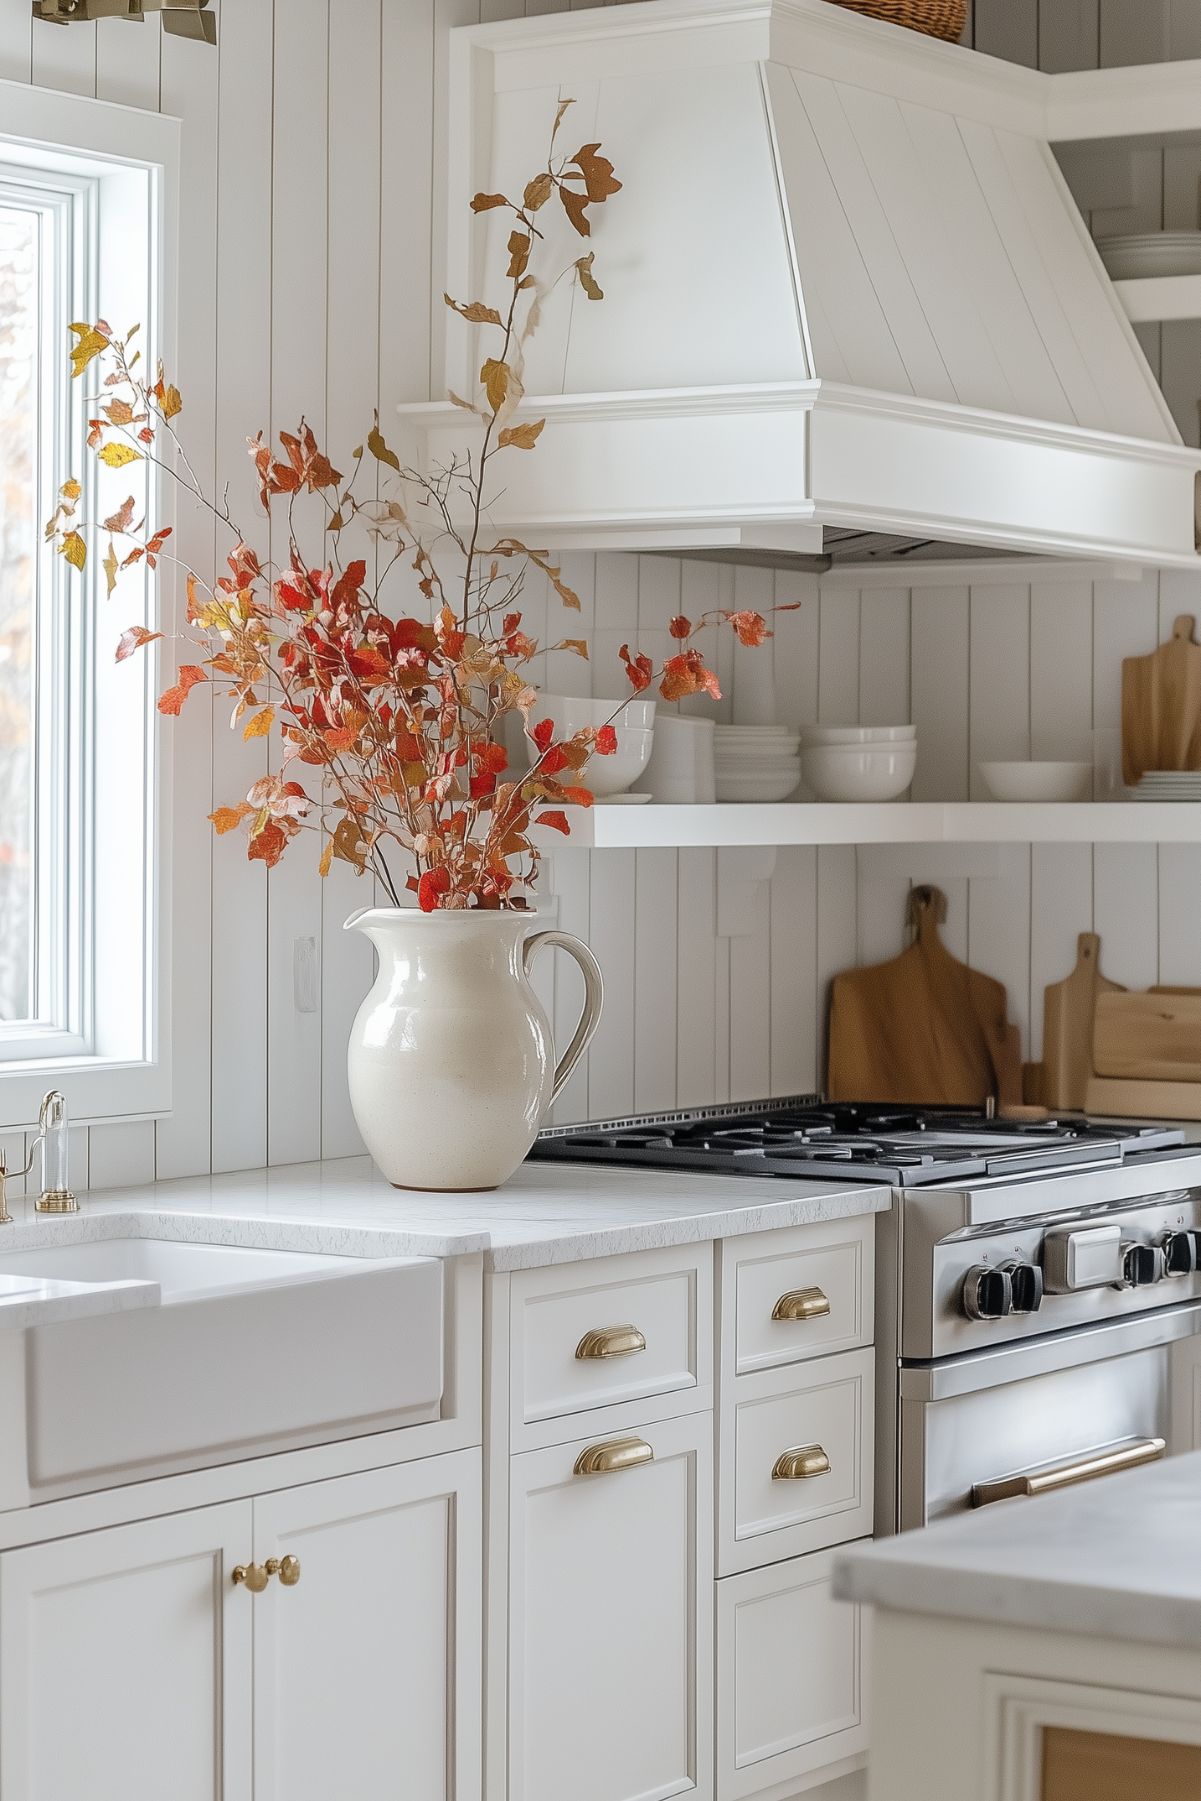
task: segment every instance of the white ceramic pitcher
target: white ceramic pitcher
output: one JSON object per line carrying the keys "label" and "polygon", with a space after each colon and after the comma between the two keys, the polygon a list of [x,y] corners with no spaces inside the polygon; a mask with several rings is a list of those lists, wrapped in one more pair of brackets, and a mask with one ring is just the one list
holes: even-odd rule
{"label": "white ceramic pitcher", "polygon": [[[524,1159],[550,1106],[583,1055],[599,1023],[603,994],[602,972],[588,947],[572,935],[552,930],[532,932],[529,915],[499,910],[434,911],[382,908],[356,912],[345,924],[370,938],[378,953],[377,977],[352,1026],[348,1054],[349,1091],[354,1114],[367,1148],[388,1181],[397,1187],[442,1191],[492,1190],[509,1178]],[[534,957],[547,945],[566,949],[584,973],[585,1001],[579,1026],[556,1067],[550,1024],[528,980]]]}

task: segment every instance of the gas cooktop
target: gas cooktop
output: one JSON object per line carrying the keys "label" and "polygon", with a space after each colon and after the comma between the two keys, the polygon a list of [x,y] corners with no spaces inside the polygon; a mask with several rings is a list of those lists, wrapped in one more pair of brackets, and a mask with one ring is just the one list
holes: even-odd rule
{"label": "gas cooktop", "polygon": [[530,1153],[531,1159],[712,1172],[758,1177],[859,1180],[906,1188],[956,1180],[1018,1176],[1080,1165],[1113,1165],[1143,1154],[1174,1148],[1185,1142],[1182,1132],[1154,1125],[1093,1121],[1070,1114],[1043,1121],[1010,1121],[973,1110],[823,1102],[809,1095],[554,1128],[541,1132]]}

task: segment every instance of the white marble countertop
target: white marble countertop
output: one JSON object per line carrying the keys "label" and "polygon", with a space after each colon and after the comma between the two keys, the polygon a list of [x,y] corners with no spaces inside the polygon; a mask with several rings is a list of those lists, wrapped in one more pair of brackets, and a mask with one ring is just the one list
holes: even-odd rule
{"label": "white marble countertop", "polygon": [[0,1254],[75,1238],[136,1235],[369,1257],[481,1255],[492,1270],[534,1268],[884,1211],[890,1204],[890,1189],[871,1184],[757,1179],[687,1172],[615,1170],[605,1166],[527,1164],[507,1186],[491,1194],[426,1194],[392,1189],[366,1157],[156,1183],[141,1188],[80,1195],[81,1212],[69,1221],[39,1219],[28,1201],[10,1201],[17,1224],[0,1229]]}
{"label": "white marble countertop", "polygon": [[1201,1554],[1198,1550],[1198,1523],[1201,1518],[1201,1451],[1038,1498],[1005,1501],[840,1557],[834,1577],[837,1596],[893,1610],[1195,1649],[1201,1648]]}

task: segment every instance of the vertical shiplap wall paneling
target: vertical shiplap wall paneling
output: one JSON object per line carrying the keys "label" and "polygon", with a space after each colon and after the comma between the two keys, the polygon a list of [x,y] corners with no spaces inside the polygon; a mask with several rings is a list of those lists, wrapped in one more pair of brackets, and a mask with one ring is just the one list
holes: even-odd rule
{"label": "vertical shiplap wall paneling", "polygon": [[[384,72],[381,55],[382,0],[339,0],[330,14],[327,296],[326,431],[336,468],[351,471],[350,451],[364,443],[378,397],[379,302],[383,179],[380,151]],[[373,954],[363,935],[343,930],[348,915],[374,901],[372,878],[358,876],[350,866],[336,859],[321,887],[321,1154],[327,1157],[351,1155],[363,1149],[349,1102],[345,1047],[352,1021],[372,978]],[[338,537],[336,553],[343,568],[359,557],[373,570],[376,547],[366,528],[353,521]]]}
{"label": "vertical shiplap wall paneling", "polygon": [[[329,0],[290,0],[285,10],[277,5],[274,52],[273,175],[271,230],[274,306],[271,354],[272,431],[294,430],[304,414],[320,440],[324,438],[328,343],[329,147]],[[267,1024],[268,1162],[287,1163],[317,1158],[321,1151],[322,1035],[320,1009],[302,1011],[299,1003],[320,951],[322,918],[321,883],[312,855],[285,857],[268,880],[268,1019]],[[311,496],[297,505],[297,529],[303,543],[320,530],[320,500]],[[286,516],[281,510],[272,519],[272,558],[278,565],[288,559]],[[270,739],[273,759],[280,756],[278,731]]]}
{"label": "vertical shiplap wall paneling", "polygon": [[[192,693],[190,704],[170,729],[173,778],[172,1014],[174,1113],[156,1125],[156,1173],[161,1178],[209,1168],[211,1151],[213,1064],[224,1058],[240,1063],[240,1037],[219,1045],[212,1035],[211,831],[206,818],[212,809],[214,705],[210,686]],[[186,402],[178,426],[197,476],[211,494],[216,475],[216,275],[218,260],[216,125],[220,75],[219,60],[208,46],[184,38],[160,36],[159,101],[146,101],[182,119],[176,379]],[[217,540],[211,516],[179,496],[176,502],[177,555],[203,573],[213,568]],[[154,32],[157,26],[113,22],[105,30]],[[176,583],[173,596],[177,620],[183,620],[183,596]],[[70,38],[77,28],[71,27],[54,35]]]}
{"label": "vertical shiplap wall paneling", "polygon": [[[219,39],[220,73],[217,118],[217,225],[220,253],[216,260],[216,451],[218,488],[228,491],[230,512],[239,530],[264,553],[268,536],[245,440],[272,423],[272,195],[274,7],[271,0],[240,0],[226,8]],[[238,833],[212,840],[212,1169],[219,1171],[263,1165],[267,1159],[267,870],[247,860],[244,838]],[[212,767],[214,801],[235,806],[268,767],[269,748],[264,740],[245,741],[227,702],[214,704]],[[229,549],[229,534],[219,533],[218,556]]]}
{"label": "vertical shiplap wall paneling", "polygon": [[[1160,846],[1158,857],[1159,931],[1159,983],[1201,986],[1201,844]],[[1201,621],[1201,583],[1186,571],[1162,571],[1159,580],[1159,618],[1158,637],[1161,642],[1170,635],[1176,616],[1191,613]]]}
{"label": "vertical shiplap wall paneling", "polygon": [[1039,8],[1038,33],[1038,65],[1047,72],[1060,72],[1095,67],[1099,59],[1099,0],[1046,0]]}
{"label": "vertical shiplap wall paneling", "polygon": [[0,9],[0,79],[27,81],[32,80],[33,46],[33,26],[32,9],[21,5],[11,5]]}

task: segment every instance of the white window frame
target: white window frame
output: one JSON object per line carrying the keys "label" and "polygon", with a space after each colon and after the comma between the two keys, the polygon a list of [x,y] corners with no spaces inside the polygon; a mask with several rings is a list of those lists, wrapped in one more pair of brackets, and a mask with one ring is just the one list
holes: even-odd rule
{"label": "white window frame", "polygon": [[[36,747],[55,818],[44,843],[34,839],[38,871],[36,1020],[0,1025],[0,1130],[31,1124],[47,1087],[63,1087],[74,1119],[81,1122],[165,1115],[171,1109],[169,1004],[170,736],[154,704],[173,664],[160,643],[117,666],[116,643],[130,624],[171,631],[176,587],[170,563],[126,575],[109,601],[100,569],[103,540],[92,537],[82,579],[44,546],[38,572]],[[43,295],[42,341],[66,373],[55,389],[56,442],[40,454],[39,512],[49,517],[59,485],[72,474],[83,484],[80,516],[92,522],[115,510],[131,490],[155,526],[170,522],[169,501],[149,463],[110,473],[85,450],[87,399],[96,392],[96,364],[76,381],[69,377],[67,324],[104,315],[121,332],[138,322],[143,359],[173,362],[179,122],[170,118],[17,83],[0,82],[0,199],[36,210],[55,266],[53,292]]]}

